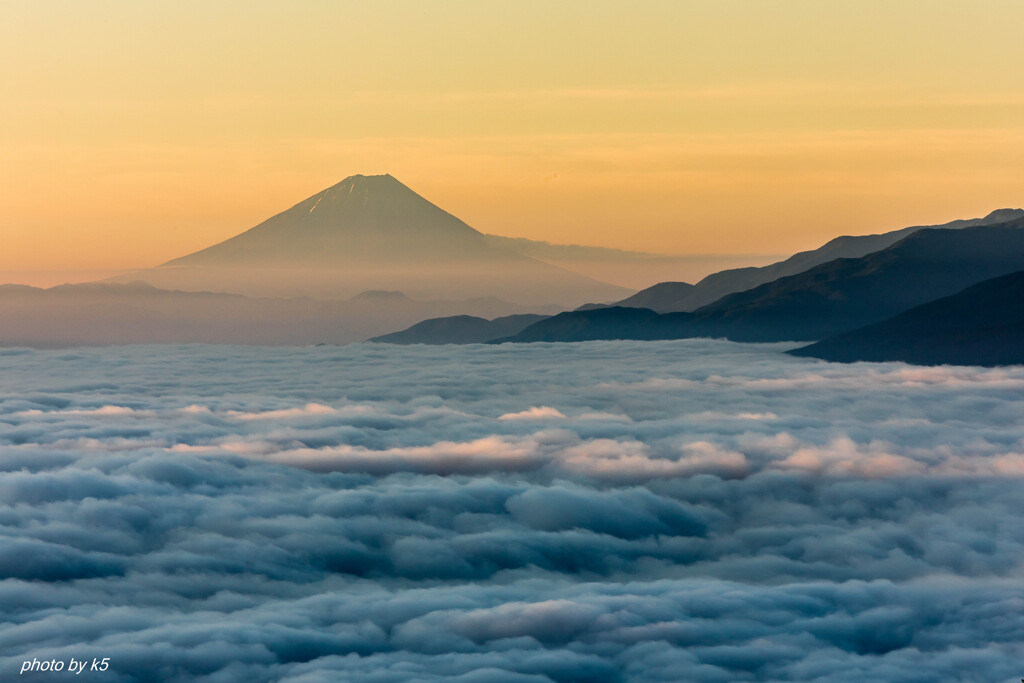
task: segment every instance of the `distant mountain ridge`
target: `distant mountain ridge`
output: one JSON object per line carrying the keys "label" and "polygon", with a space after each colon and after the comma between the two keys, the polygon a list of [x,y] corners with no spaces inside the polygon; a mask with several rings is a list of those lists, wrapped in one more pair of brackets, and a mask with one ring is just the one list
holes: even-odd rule
{"label": "distant mountain ridge", "polygon": [[841,236],[833,239],[817,249],[798,253],[782,261],[766,266],[726,270],[707,276],[696,284],[666,282],[655,285],[617,302],[612,305],[644,307],[660,312],[694,311],[727,295],[747,290],[783,277],[800,273],[838,258],[857,258],[883,249],[918,231],[926,229],[959,229],[1004,223],[1024,217],[1024,209],[999,209],[982,218],[952,221],[938,226],[915,226],[880,234],[857,236]]}
{"label": "distant mountain ridge", "polygon": [[416,301],[396,292],[370,292],[344,300],[327,301],[308,298],[256,298],[233,294],[161,290],[142,282],[63,285],[46,289],[17,285],[0,285],[0,346],[59,346],[164,343],[212,343],[260,345],[348,344],[429,318],[465,311],[490,317],[523,312],[523,307],[488,298],[454,301]]}
{"label": "distant mountain ridge", "polygon": [[356,175],[313,195],[237,236],[151,269],[112,278],[114,282],[142,280],[164,289],[236,293],[251,296],[310,296],[340,300],[365,290],[399,290],[421,299],[458,299],[493,296],[517,303],[575,305],[591,300],[614,300],[632,291],[599,281],[489,243],[484,235],[412,191],[390,175],[368,176]]}
{"label": "distant mountain ridge", "polygon": [[900,361],[927,365],[950,364],[993,366],[1024,363],[1024,270],[975,284],[956,294],[917,306],[884,321],[825,339],[814,344],[789,351],[793,355],[811,357],[840,362],[871,361]]}

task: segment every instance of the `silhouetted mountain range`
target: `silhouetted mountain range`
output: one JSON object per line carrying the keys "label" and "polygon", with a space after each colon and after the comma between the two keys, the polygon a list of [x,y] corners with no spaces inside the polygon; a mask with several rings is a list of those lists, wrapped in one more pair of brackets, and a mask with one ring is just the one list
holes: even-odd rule
{"label": "silhouetted mountain range", "polygon": [[[485,236],[387,176],[352,176],[233,238],[121,280],[136,278],[142,282],[54,287],[47,290],[14,286],[0,286],[0,344],[54,345],[190,341],[265,344],[345,343],[362,340],[401,344],[557,341],[715,337],[758,342],[829,339],[808,352],[849,358],[876,357],[886,348],[906,359],[970,358],[966,334],[939,336],[938,322],[944,314],[961,316],[965,329],[993,331],[992,362],[1011,357],[995,348],[1003,343],[1012,350],[1013,323],[996,324],[997,308],[1013,311],[1011,279],[1002,299],[996,290],[971,290],[943,305],[909,314],[909,310],[954,294],[976,283],[1024,269],[1024,210],[1002,209],[982,218],[858,237],[839,237],[820,248],[765,267],[728,270],[705,277],[697,285],[665,281],[623,300],[631,306],[590,305],[548,317],[551,312],[597,295],[607,300],[623,290],[559,268],[504,246],[556,260],[616,263],[619,258],[641,262],[655,255]],[[934,356],[926,356],[926,340],[936,339]],[[854,333],[906,311],[909,315]],[[918,338],[909,331],[915,321],[923,328]],[[863,349],[873,342],[879,347],[873,356]],[[696,310],[665,310],[702,303]],[[501,300],[497,294],[507,293],[516,304]],[[978,308],[973,319],[968,314],[973,300]]]}
{"label": "silhouetted mountain range", "polygon": [[[642,290],[636,294],[613,305],[623,307],[647,308],[660,312],[668,312],[687,309],[665,309],[666,302],[675,302],[687,297],[697,297],[698,286],[684,282],[673,282],[662,282]],[[585,310],[604,307],[609,305],[595,304],[585,304],[577,310]]]}
{"label": "silhouetted mountain range", "polygon": [[660,314],[650,309],[614,306],[610,307],[560,313],[533,324],[517,334],[491,340],[491,343],[556,342],[571,342],[624,339],[649,340],[683,338],[691,336],[688,316],[684,314]]}
{"label": "silhouetted mountain range", "polygon": [[989,366],[1024,363],[1024,270],[978,283],[958,293],[910,309],[884,321],[825,339],[812,345],[790,351],[793,355],[815,357],[837,362],[870,361],[902,361],[918,364],[960,364]]}
{"label": "silhouetted mountain range", "polygon": [[235,237],[154,268],[112,279],[118,282],[140,280],[168,290],[213,291],[259,296],[313,296],[340,300],[366,290],[400,290],[416,298],[464,299],[472,297],[493,296],[520,303],[577,305],[589,300],[613,300],[631,291],[589,278],[490,243],[483,234],[426,200],[389,175],[375,176],[356,175],[312,196]]}
{"label": "silhouetted mountain range", "polygon": [[461,344],[484,343],[494,339],[517,334],[528,326],[549,316],[538,314],[519,314],[488,320],[484,318],[463,315],[425,320],[403,331],[371,338],[370,342],[398,344]]}
{"label": "silhouetted mountain range", "polygon": [[617,307],[568,312],[545,319],[502,341],[575,341],[605,339],[661,339],[695,337],[724,337],[732,340],[761,342],[820,339],[884,319],[912,307],[954,293],[971,284],[1020,269],[1024,263],[1024,218],[1007,223],[959,230],[927,229],[916,231],[891,247],[857,259],[836,259],[807,271],[727,296],[694,312],[659,314],[652,310]]}
{"label": "silhouetted mountain range", "polygon": [[929,229],[959,229],[1004,223],[1024,217],[1024,209],[999,209],[982,218],[954,221],[938,226],[916,226],[876,235],[836,237],[818,249],[798,253],[783,261],[762,267],[751,267],[726,270],[709,275],[695,285],[682,282],[663,282],[643,290],[612,305],[649,308],[658,312],[694,311],[729,294],[748,290],[783,277],[797,274],[839,258],[857,258],[883,249],[920,230]]}

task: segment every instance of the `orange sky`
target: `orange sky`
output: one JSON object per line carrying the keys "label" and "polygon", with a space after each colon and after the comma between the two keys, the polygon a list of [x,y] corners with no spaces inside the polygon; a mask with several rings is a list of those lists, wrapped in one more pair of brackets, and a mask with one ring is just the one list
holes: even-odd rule
{"label": "orange sky", "polygon": [[864,233],[985,214],[994,208],[1024,206],[1024,4],[1016,0],[856,2],[721,0],[702,2],[285,2],[11,0],[0,9],[0,272],[93,271],[150,266],[227,238],[353,173],[389,173],[483,232],[672,253],[784,253],[815,246],[840,233]]}

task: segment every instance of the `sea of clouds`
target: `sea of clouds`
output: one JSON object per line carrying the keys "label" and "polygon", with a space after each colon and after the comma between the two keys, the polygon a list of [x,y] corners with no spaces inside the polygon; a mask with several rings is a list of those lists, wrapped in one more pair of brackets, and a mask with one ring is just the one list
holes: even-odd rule
{"label": "sea of clouds", "polygon": [[[108,672],[82,674],[101,681],[489,681],[557,682],[830,680],[1018,680],[1024,671],[1024,366],[997,369],[827,363],[784,355],[785,346],[688,341],[444,347],[355,346],[281,349],[204,346],[0,351],[0,680],[13,680],[27,659],[111,658]],[[70,676],[39,671],[20,678],[49,681]]]}

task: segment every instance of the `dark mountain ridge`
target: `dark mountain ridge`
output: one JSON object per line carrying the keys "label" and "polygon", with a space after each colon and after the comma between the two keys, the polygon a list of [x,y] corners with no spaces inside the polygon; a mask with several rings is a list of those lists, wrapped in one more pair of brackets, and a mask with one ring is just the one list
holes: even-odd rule
{"label": "dark mountain ridge", "polygon": [[825,339],[814,344],[789,351],[792,355],[812,357],[838,362],[873,361],[899,361],[927,365],[950,364],[991,366],[1024,363],[1024,270],[975,284],[956,294],[917,306],[884,321]]}
{"label": "dark mountain ridge", "polygon": [[485,343],[496,338],[505,337],[517,334],[528,326],[549,316],[539,314],[518,314],[488,320],[484,318],[463,315],[425,320],[405,330],[368,339],[373,343],[407,344],[425,344],[432,345]]}
{"label": "dark mountain ridge", "polygon": [[567,312],[541,321],[502,341],[574,341],[604,339],[662,339],[696,337],[722,337],[737,341],[766,342],[820,339],[885,319],[904,310],[956,292],[977,282],[1024,268],[1024,218],[1007,223],[956,230],[923,228],[885,249],[857,259],[837,259],[792,276],[784,277],[747,291],[734,293],[696,311],[661,314],[647,309],[620,307]]}
{"label": "dark mountain ridge", "polygon": [[1024,217],[1024,209],[999,209],[982,218],[959,220],[936,226],[915,226],[885,233],[859,236],[841,236],[833,239],[817,249],[798,253],[782,261],[766,266],[725,270],[707,276],[695,284],[665,282],[652,286],[614,304],[618,306],[646,307],[659,312],[693,311],[730,294],[747,290],[783,277],[797,274],[838,258],[858,258],[886,248],[915,232],[927,229],[959,229],[1004,223]]}

